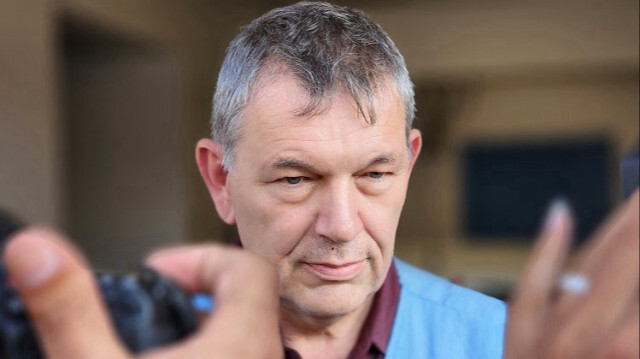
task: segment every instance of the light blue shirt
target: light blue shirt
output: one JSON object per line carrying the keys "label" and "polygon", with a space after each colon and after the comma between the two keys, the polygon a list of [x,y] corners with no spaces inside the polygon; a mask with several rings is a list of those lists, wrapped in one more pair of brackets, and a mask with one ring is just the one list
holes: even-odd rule
{"label": "light blue shirt", "polygon": [[454,284],[449,281],[412,266],[395,258],[401,289],[398,307],[385,358],[440,359],[498,359],[502,357],[506,316],[506,306],[502,301]]}

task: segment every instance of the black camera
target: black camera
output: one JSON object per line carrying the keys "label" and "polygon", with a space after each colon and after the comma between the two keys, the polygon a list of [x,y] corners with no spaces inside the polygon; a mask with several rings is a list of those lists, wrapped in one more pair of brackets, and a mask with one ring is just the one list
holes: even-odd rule
{"label": "black camera", "polygon": [[[118,275],[106,273],[96,274],[96,278],[112,322],[121,340],[131,352],[135,353],[181,340],[196,330],[197,324],[196,309],[193,305],[193,298],[202,298],[189,296],[171,281],[149,268],[143,266],[136,274]],[[29,320],[28,315],[22,302],[15,290],[8,281],[5,269],[0,259],[0,359],[36,359],[43,358],[38,338]],[[5,219],[0,219],[0,249],[2,249],[2,243],[13,232],[20,226]]]}

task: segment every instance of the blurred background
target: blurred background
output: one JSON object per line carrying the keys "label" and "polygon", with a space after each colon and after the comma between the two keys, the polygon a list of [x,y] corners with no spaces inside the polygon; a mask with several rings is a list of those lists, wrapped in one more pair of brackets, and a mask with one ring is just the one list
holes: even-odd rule
{"label": "blurred background", "polygon": [[[577,211],[579,242],[621,200],[618,160],[638,138],[639,31],[638,0],[489,1],[453,0],[360,0],[338,3],[363,9],[389,33],[404,55],[417,91],[418,123],[426,142],[414,173],[398,234],[396,254],[401,258],[466,285],[500,297],[513,284],[526,257],[546,206],[557,195],[567,197]],[[232,241],[236,232],[219,221],[193,160],[195,141],[208,135],[210,100],[225,48],[240,27],[267,10],[290,2],[255,0],[227,1],[215,0],[1,0],[0,5],[0,212],[24,222],[52,225],[71,235],[97,268],[132,269],[151,248],[193,241]]]}

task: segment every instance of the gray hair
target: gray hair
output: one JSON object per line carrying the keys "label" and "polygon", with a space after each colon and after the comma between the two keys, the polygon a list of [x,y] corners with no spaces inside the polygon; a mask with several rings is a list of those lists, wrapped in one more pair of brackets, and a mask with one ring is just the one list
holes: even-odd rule
{"label": "gray hair", "polygon": [[404,105],[407,137],[414,119],[415,113],[414,91],[403,57],[387,34],[361,11],[321,2],[302,2],[270,11],[243,28],[230,44],[220,72],[214,96],[211,120],[211,137],[223,146],[223,165],[226,170],[231,170],[234,147],[240,136],[242,110],[247,103],[259,76],[270,63],[284,68],[295,76],[302,87],[308,92],[310,102],[296,113],[301,116],[319,111],[328,94],[342,89],[353,97],[358,110],[368,123],[374,124],[376,120],[373,104],[373,98],[377,90],[390,78],[394,80],[397,94]]}

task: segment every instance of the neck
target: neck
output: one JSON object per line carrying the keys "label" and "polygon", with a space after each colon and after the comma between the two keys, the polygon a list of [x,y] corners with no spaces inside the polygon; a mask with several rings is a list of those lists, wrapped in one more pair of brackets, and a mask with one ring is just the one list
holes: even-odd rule
{"label": "neck", "polygon": [[296,350],[304,359],[323,358],[346,358],[354,346],[358,338],[363,325],[371,308],[373,296],[371,296],[356,310],[350,313],[336,317],[320,317],[303,314],[284,305],[281,308],[281,316],[282,333],[285,345]]}

